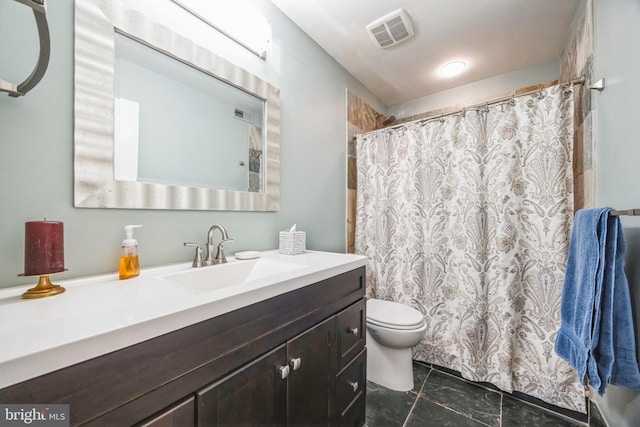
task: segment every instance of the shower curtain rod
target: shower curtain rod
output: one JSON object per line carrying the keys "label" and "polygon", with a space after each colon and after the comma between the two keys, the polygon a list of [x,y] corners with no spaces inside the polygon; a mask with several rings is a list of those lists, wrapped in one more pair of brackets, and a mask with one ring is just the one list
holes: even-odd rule
{"label": "shower curtain rod", "polygon": [[[521,93],[503,97],[490,101],[476,104],[459,109],[454,111],[413,120],[401,123],[384,128],[364,133],[366,134],[382,130],[399,128],[410,123],[418,123],[433,120],[460,113],[467,110],[497,104],[516,98],[532,94],[547,88],[541,88]],[[548,86],[549,87],[565,84],[569,84],[573,85],[586,83],[583,77],[579,79],[575,79],[568,82],[561,82]]]}

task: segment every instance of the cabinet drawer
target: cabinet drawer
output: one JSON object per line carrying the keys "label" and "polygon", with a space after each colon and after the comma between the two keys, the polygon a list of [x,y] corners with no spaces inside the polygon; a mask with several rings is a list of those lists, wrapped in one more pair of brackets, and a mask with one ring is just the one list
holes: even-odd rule
{"label": "cabinet drawer", "polygon": [[360,427],[364,426],[365,422],[366,415],[365,404],[365,394],[363,394],[349,407],[348,407],[344,414],[341,415],[338,426],[342,427]]}
{"label": "cabinet drawer", "polygon": [[339,371],[347,364],[364,348],[365,342],[366,312],[365,314],[366,304],[366,300],[362,299],[341,312],[337,316],[336,328],[337,344],[337,369]]}
{"label": "cabinet drawer", "polygon": [[337,375],[336,384],[336,400],[338,412],[342,418],[345,416],[346,412],[350,411],[350,407],[354,404],[356,400],[365,395],[366,387],[366,349],[363,349],[359,355],[355,358]]}

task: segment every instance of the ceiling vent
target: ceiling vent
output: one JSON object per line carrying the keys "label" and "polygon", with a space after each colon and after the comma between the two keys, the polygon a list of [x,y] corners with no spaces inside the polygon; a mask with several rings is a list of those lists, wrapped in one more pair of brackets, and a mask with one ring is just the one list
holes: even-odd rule
{"label": "ceiling vent", "polygon": [[373,41],[378,47],[385,48],[395,45],[405,40],[414,34],[413,28],[409,16],[404,9],[398,9],[368,24],[366,28]]}
{"label": "ceiling vent", "polygon": [[247,122],[252,123],[253,122],[253,118],[251,113],[245,111],[235,107],[234,116],[237,118]]}

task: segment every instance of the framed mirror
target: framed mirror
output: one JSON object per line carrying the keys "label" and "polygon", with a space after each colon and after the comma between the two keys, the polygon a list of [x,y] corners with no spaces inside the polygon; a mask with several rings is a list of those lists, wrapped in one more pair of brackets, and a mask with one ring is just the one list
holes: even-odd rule
{"label": "framed mirror", "polygon": [[75,24],[75,56],[74,203],[75,207],[104,208],[221,210],[274,211],[279,209],[279,90],[207,49],[113,0],[76,1]]}

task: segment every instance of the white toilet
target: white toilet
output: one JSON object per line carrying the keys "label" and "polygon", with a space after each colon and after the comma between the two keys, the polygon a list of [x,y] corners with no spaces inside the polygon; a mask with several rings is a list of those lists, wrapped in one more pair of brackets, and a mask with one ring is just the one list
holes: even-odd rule
{"label": "white toilet", "polygon": [[396,391],[408,391],[413,389],[414,385],[411,347],[415,346],[421,341],[425,334],[427,326],[423,315],[417,310],[409,306],[393,302],[376,299],[368,299],[366,308],[367,358],[367,380]]}

